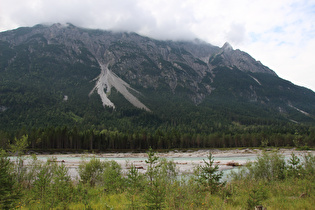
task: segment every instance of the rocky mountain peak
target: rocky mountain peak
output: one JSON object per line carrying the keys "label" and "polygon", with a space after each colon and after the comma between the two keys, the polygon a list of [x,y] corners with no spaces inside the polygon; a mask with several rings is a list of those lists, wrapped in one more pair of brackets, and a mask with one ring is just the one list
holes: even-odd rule
{"label": "rocky mountain peak", "polygon": [[225,51],[232,51],[233,49],[233,48],[230,43],[226,42],[225,43],[222,47],[222,50]]}
{"label": "rocky mountain peak", "polygon": [[232,46],[227,42],[222,46],[222,47],[219,52],[211,57],[210,58],[209,62],[213,69],[217,66],[221,66],[228,67],[231,69],[237,69],[244,72],[261,73],[271,74],[272,75],[277,76],[275,72],[270,69],[266,66],[264,66],[261,62],[257,61],[247,53],[242,51],[238,49],[234,50]]}

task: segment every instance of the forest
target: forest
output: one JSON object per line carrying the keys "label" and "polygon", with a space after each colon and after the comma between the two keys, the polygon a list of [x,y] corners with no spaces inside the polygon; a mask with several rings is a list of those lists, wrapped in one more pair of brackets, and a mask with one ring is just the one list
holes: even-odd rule
{"label": "forest", "polygon": [[75,127],[70,127],[64,126],[40,128],[22,129],[12,132],[0,130],[0,147],[5,149],[17,139],[24,135],[28,136],[28,149],[35,151],[56,150],[60,151],[64,150],[81,152],[87,150],[91,151],[132,150],[137,151],[146,150],[150,147],[154,149],[197,148],[220,148],[253,147],[294,147],[308,149],[314,147],[315,131],[315,127],[303,125],[292,124],[284,126],[277,126],[273,125],[267,126],[244,126],[236,124],[232,126],[223,126],[219,124],[215,128],[210,128],[208,132],[199,131],[198,128],[203,126],[198,124],[194,127],[184,126],[159,127],[154,129],[139,127],[131,128],[128,130],[119,131],[118,129],[104,129],[100,130],[96,128],[82,129]]}

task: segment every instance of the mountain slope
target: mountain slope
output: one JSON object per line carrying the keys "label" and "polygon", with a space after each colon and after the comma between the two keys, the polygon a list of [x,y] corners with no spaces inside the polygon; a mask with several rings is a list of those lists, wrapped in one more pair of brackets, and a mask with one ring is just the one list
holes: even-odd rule
{"label": "mountain slope", "polygon": [[130,33],[116,33],[107,31],[83,29],[70,25],[55,24],[50,26],[39,25],[0,33],[0,115],[2,128],[10,128],[57,125],[116,127],[126,129],[135,125],[147,127],[158,127],[162,125],[192,125],[197,122],[205,125],[205,129],[217,123],[230,124],[234,122],[245,124],[285,123],[290,122],[315,124],[315,93],[305,88],[297,86],[278,77],[275,72],[266,67],[246,53],[239,50],[234,50],[227,42],[222,48],[197,40],[189,42],[160,41]]}

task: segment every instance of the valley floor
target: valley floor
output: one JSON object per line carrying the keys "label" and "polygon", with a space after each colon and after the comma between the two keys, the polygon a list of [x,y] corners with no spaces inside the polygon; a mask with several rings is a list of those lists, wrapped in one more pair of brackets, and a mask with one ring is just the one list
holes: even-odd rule
{"label": "valley floor", "polygon": [[[246,148],[247,149],[233,149],[229,150],[209,149],[199,150],[195,151],[189,150],[184,152],[175,150],[170,152],[161,153],[157,153],[158,158],[165,158],[168,160],[173,160],[176,165],[179,175],[184,174],[191,174],[196,166],[204,164],[203,160],[206,159],[210,152],[212,153],[215,161],[215,164],[219,166],[219,170],[226,170],[228,171],[233,169],[235,165],[243,165],[249,161],[254,161],[258,155],[262,153],[263,150]],[[125,173],[129,168],[132,163],[141,173],[145,173],[148,165],[145,161],[148,157],[147,153],[136,153],[128,152],[126,153],[100,153],[94,154],[90,153],[86,154],[61,154],[37,155],[37,159],[45,161],[54,157],[58,163],[63,163],[68,168],[72,178],[76,178],[78,175],[77,169],[81,161],[85,160],[89,160],[94,157],[103,161],[113,160],[120,164]],[[300,151],[293,149],[276,149],[277,152],[287,158],[293,153],[298,156],[301,157],[308,153],[315,155],[315,151]],[[27,160],[31,160],[29,155]]]}

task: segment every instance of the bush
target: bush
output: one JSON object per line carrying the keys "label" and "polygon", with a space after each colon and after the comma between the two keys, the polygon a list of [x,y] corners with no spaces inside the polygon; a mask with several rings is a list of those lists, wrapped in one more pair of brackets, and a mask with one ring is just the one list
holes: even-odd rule
{"label": "bush", "polygon": [[145,199],[147,202],[147,207],[150,209],[160,209],[163,207],[166,193],[166,188],[165,177],[160,172],[158,164],[157,164],[159,159],[155,154],[151,148],[147,154],[148,154],[148,160],[144,161],[148,164],[146,175],[148,178],[148,184],[146,185],[145,192]]}
{"label": "bush", "polygon": [[39,198],[44,208],[52,208],[57,206],[60,204],[65,208],[71,200],[73,192],[73,188],[71,178],[68,172],[68,169],[63,165],[65,164],[58,165],[55,158],[51,158],[45,163],[37,166],[39,170],[34,170],[32,174],[33,178],[32,191],[33,191],[35,200]]}
{"label": "bush", "polygon": [[13,175],[11,171],[12,167],[12,163],[10,161],[8,157],[6,157],[3,153],[1,154],[0,155],[0,203],[0,209],[9,209],[19,197],[18,189],[17,189],[15,180]]}
{"label": "bush", "polygon": [[141,174],[136,167],[132,164],[131,163],[129,171],[127,172],[126,183],[126,190],[128,199],[130,202],[130,208],[133,209],[139,209],[140,207],[140,205],[137,199],[137,195],[144,189],[145,183],[144,175]]}
{"label": "bush", "polygon": [[258,180],[262,179],[267,181],[278,180],[282,180],[285,178],[286,170],[286,163],[283,156],[277,153],[278,152],[273,152],[269,154],[265,151],[262,155],[258,156],[256,161],[253,163],[248,163],[247,166],[246,166],[249,172],[248,177],[256,179],[254,180]]}
{"label": "bush", "polygon": [[78,169],[78,173],[80,177],[82,183],[84,184],[88,183],[91,186],[95,186],[98,182],[98,184],[102,183],[103,179],[104,163],[103,163],[99,160],[94,157],[88,162],[83,160],[79,165]]}
{"label": "bush", "polygon": [[53,171],[51,163],[51,161],[47,160],[47,162],[43,165],[42,165],[40,169],[34,178],[35,179],[33,185],[33,191],[35,194],[35,199],[39,199],[38,198],[43,201],[44,205],[51,202],[52,197],[50,193],[51,193],[51,184],[53,176]]}
{"label": "bush", "polygon": [[298,177],[302,174],[300,174],[302,169],[302,167],[300,159],[293,153],[292,152],[291,157],[288,162],[290,164],[287,167],[287,176],[292,177]]}
{"label": "bush", "polygon": [[71,178],[68,172],[68,167],[67,169],[63,163],[62,164],[56,167],[54,172],[53,173],[51,188],[54,201],[57,204],[61,203],[63,207],[67,206],[68,202],[72,200],[74,189],[72,183]]}
{"label": "bush", "polygon": [[151,149],[150,149],[148,153],[148,160],[145,161],[148,165],[146,175],[148,179],[148,183],[145,190],[145,200],[146,198],[148,208],[161,209],[164,205],[166,193],[168,187],[175,179],[177,175],[176,164],[172,161],[168,161],[165,159],[159,159]]}
{"label": "bush", "polygon": [[309,153],[305,155],[304,154],[303,161],[303,171],[304,175],[312,177],[314,177],[315,171],[315,156]]}
{"label": "bush", "polygon": [[103,162],[104,167],[103,172],[103,183],[107,191],[112,191],[117,192],[121,191],[124,184],[124,181],[122,177],[122,171],[121,167],[117,162],[113,161]]}
{"label": "bush", "polygon": [[252,209],[256,206],[264,204],[262,203],[267,197],[266,192],[262,185],[258,185],[260,186],[256,186],[252,189],[250,191],[248,195],[247,203],[247,207],[250,209]]}
{"label": "bush", "polygon": [[23,136],[19,139],[15,138],[15,143],[10,145],[9,146],[11,154],[15,154],[18,156],[16,160],[16,164],[12,163],[8,157],[7,153],[0,148],[0,209],[7,209],[11,207],[20,196],[20,187],[18,184],[22,183],[23,177],[25,175],[26,169],[24,166],[24,160],[22,156],[24,151],[28,145],[27,140],[28,142],[28,136]]}
{"label": "bush", "polygon": [[211,153],[209,153],[208,159],[208,163],[206,160],[203,160],[205,164],[205,165],[198,166],[195,171],[196,179],[196,180],[200,185],[206,189],[209,189],[211,193],[214,193],[218,191],[220,185],[224,184],[220,182],[221,179],[223,175],[223,171],[219,172],[219,167],[218,165],[214,165],[214,161],[213,157]]}

